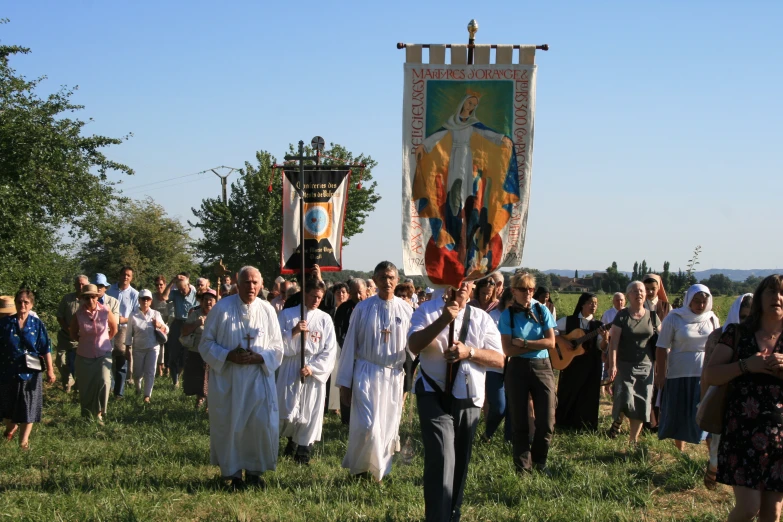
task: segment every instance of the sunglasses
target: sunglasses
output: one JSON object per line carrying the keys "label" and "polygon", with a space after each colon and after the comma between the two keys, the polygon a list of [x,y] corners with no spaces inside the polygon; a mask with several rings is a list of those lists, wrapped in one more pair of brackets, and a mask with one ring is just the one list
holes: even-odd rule
{"label": "sunglasses", "polygon": [[516,290],[520,292],[527,293],[533,293],[535,290],[535,288],[519,287],[513,287],[513,290]]}

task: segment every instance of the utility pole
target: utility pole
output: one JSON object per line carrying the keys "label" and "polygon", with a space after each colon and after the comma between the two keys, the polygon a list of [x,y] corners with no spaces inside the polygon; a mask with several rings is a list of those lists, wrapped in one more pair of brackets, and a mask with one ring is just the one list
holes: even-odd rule
{"label": "utility pole", "polygon": [[[227,179],[230,174],[235,171],[240,170],[235,168],[224,166],[221,166],[210,169],[215,175],[219,177],[221,181],[222,193],[222,200],[224,205],[227,205]],[[228,172],[224,175],[219,174],[216,169],[228,169]]]}

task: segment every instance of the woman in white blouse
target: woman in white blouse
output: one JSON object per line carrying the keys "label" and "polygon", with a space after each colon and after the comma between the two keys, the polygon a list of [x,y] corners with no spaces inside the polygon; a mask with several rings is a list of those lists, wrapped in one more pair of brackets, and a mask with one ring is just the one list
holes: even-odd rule
{"label": "woman in white blouse", "polygon": [[676,448],[684,450],[685,442],[700,444],[702,431],[696,423],[696,414],[700,398],[700,381],[707,339],[711,332],[720,326],[718,319],[712,311],[712,298],[709,288],[703,285],[697,284],[688,289],[683,306],[670,312],[663,321],[657,343],[655,378],[657,387],[663,390],[658,436],[662,440],[669,438],[674,439]]}
{"label": "woman in white blouse", "polygon": [[168,328],[162,318],[160,312],[151,308],[152,300],[152,293],[144,288],[139,294],[139,305],[129,316],[127,332],[125,341],[128,348],[133,350],[134,356],[132,370],[137,392],[142,392],[142,379],[144,383],[144,402],[149,403],[154,383],[158,356],[161,342],[156,338],[156,329],[166,334],[168,333]]}

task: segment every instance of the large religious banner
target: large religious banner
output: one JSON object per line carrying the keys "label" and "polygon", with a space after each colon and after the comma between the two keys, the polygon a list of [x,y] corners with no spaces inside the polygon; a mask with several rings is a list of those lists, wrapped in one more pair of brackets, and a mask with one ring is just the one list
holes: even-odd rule
{"label": "large religious banner", "polygon": [[304,233],[305,263],[306,269],[317,263],[322,271],[338,271],[342,269],[342,238],[350,175],[350,169],[339,170],[332,167],[320,170],[307,170],[301,175],[297,167],[283,168],[283,232],[281,254],[281,273],[288,274],[299,272],[301,267],[300,232],[300,217],[299,206],[302,202],[297,189],[302,189],[304,198]]}
{"label": "large religious banner", "polygon": [[452,45],[451,64],[445,64],[445,46],[430,46],[428,63],[423,63],[421,46],[408,45],[405,69],[403,132],[403,198],[402,207],[404,268],[406,275],[424,275],[435,286],[456,288],[464,281],[480,279],[503,267],[515,267],[521,264],[527,221],[533,146],[535,83],[534,46],[521,46],[518,63],[513,63],[513,46],[498,46],[495,64],[489,64],[490,46],[475,46],[475,64],[466,65],[466,46]]}

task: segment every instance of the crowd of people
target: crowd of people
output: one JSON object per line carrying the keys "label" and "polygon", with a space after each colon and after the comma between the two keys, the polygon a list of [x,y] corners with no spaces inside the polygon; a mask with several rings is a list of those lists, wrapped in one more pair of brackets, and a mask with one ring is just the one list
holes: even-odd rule
{"label": "crowd of people", "polygon": [[[34,313],[35,295],[27,289],[0,298],[0,408],[9,442],[18,432],[20,448],[28,449],[33,424],[42,420],[43,380],[54,384],[57,368],[64,393],[78,393],[82,415],[104,424],[110,399],[123,400],[126,385],[134,387],[145,403],[151,402],[155,379],[166,376],[210,416],[210,456],[229,488],[264,487],[263,473],[276,468],[281,437],[286,440],[282,457],[306,466],[313,457],[313,445],[321,439],[324,415],[333,410],[348,427],[346,455],[341,465],[353,475],[381,480],[392,471],[393,455],[400,450],[399,427],[407,393],[414,391],[424,450],[423,484],[426,520],[459,520],[472,451],[493,437],[503,422],[505,439],[511,443],[511,460],[517,472],[552,475],[547,456],[556,431],[599,429],[600,395],[610,394],[612,423],[605,436],[617,438],[628,418],[628,454],[644,451],[641,435],[645,428],[680,449],[707,439],[710,457],[703,481],[711,489],[719,482],[734,487],[736,503],[729,520],[778,520],[783,502],[783,409],[780,380],[783,369],[783,277],[775,274],[764,279],[754,293],[737,297],[723,326],[712,311],[713,299],[708,287],[696,284],[687,289],[681,307],[672,308],[660,277],[650,273],[613,296],[612,307],[597,319],[598,296],[583,292],[573,312],[559,318],[546,288],[537,287],[534,275],[520,271],[511,276],[508,288],[501,272],[453,290],[416,289],[389,261],[378,263],[370,280],[355,279],[327,286],[317,265],[296,281],[278,277],[267,291],[260,271],[249,266],[219,280],[214,290],[206,277],[191,284],[189,274],[155,278],[155,289],[133,289],[133,268],[123,267],[112,285],[103,274],[75,277],[73,292],[64,296],[57,311],[58,329],[54,354],[45,325]],[[723,432],[708,435],[697,425],[697,409],[708,388],[729,383]],[[572,349],[577,354],[560,372],[554,372],[552,358]],[[475,437],[483,409],[485,431]]]}

